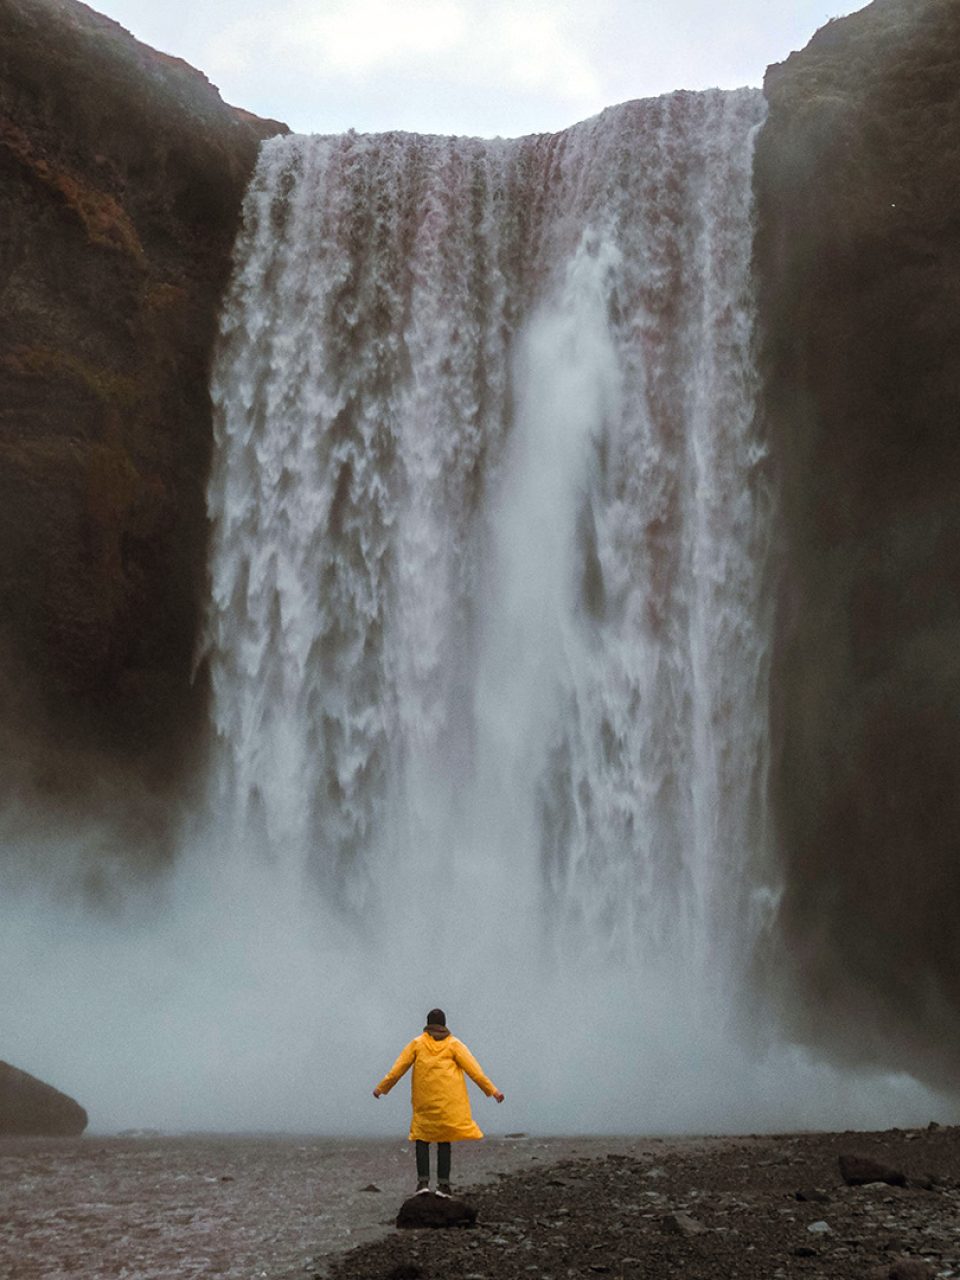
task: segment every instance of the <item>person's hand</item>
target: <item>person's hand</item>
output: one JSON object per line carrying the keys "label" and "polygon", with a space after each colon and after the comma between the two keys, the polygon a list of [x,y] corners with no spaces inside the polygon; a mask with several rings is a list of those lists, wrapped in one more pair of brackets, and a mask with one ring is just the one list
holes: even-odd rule
{"label": "person's hand", "polygon": [[381,1092],[379,1088],[374,1088],[373,1093],[374,1098],[378,1098],[381,1096]]}
{"label": "person's hand", "polygon": [[498,1091],[493,1094],[493,1096],[498,1104],[504,1102],[504,1094]]}

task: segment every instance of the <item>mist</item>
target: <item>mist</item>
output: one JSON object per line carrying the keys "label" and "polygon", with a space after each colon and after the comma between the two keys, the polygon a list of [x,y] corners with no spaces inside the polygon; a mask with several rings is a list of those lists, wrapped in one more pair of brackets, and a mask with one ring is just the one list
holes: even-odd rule
{"label": "mist", "polygon": [[584,963],[575,955],[546,957],[531,939],[467,933],[468,946],[436,954],[416,928],[394,925],[394,934],[373,947],[316,910],[309,897],[280,894],[267,866],[236,876],[204,873],[199,864],[211,849],[197,848],[191,865],[146,896],[139,887],[126,908],[107,920],[39,893],[16,899],[6,892],[0,914],[0,1012],[6,1056],[78,1098],[89,1111],[94,1133],[130,1129],[312,1132],[333,1135],[405,1135],[409,1118],[406,1083],[376,1103],[370,1091],[405,1043],[420,1031],[426,1010],[436,1003],[508,1098],[501,1109],[476,1096],[474,1112],[486,1132],[583,1133],[719,1133],[900,1126],[956,1119],[957,1105],[907,1077],[828,1067],[798,1047],[781,1043],[763,1014],[733,1018],[706,1003],[675,963],[641,969]]}

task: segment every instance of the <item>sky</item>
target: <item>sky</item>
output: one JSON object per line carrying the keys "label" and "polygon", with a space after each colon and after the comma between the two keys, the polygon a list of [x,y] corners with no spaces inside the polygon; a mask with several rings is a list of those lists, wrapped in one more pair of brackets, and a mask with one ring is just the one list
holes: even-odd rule
{"label": "sky", "polygon": [[288,123],[297,132],[340,133],[352,128],[365,133],[395,129],[492,137],[560,130],[615,103],[681,89],[760,85],[765,67],[803,46],[824,22],[864,7],[863,0],[685,0],[94,0],[93,7],[120,22],[140,39],[203,70],[230,103]]}

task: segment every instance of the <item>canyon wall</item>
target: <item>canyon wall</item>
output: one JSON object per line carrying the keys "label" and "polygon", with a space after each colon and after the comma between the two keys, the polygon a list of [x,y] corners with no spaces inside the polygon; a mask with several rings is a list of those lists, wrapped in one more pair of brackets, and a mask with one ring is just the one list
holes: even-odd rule
{"label": "canyon wall", "polygon": [[212,436],[207,376],[241,203],[261,138],[286,128],[228,107],[201,73],[134,40],[123,28],[73,0],[0,0],[0,663],[3,673],[5,783],[36,786],[47,796],[87,791],[94,776],[172,782],[181,770],[205,708],[204,677],[191,681],[199,613],[206,588],[205,490]]}
{"label": "canyon wall", "polygon": [[773,794],[785,887],[779,922],[799,1034],[833,1042],[837,1025],[855,1025],[845,1050],[913,1065],[922,1049],[934,1074],[960,1054],[960,936],[955,925],[960,889],[960,414],[960,7],[952,0],[878,0],[860,13],[826,25],[805,50],[767,72],[769,120],[759,139],[755,172],[767,414],[781,503],[780,587],[773,676]]}

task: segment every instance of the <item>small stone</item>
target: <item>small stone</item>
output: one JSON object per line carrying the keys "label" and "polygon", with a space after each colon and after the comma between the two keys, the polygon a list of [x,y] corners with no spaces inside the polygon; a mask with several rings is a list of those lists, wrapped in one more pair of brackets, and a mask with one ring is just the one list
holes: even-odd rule
{"label": "small stone", "polygon": [[917,1258],[901,1258],[896,1261],[889,1270],[889,1280],[933,1280],[936,1274],[934,1267]]}
{"label": "small stone", "polygon": [[376,1193],[380,1193],[381,1189],[376,1185],[372,1183],[370,1183],[360,1189],[363,1192]]}
{"label": "small stone", "polygon": [[802,1258],[810,1258],[819,1256],[818,1250],[808,1245],[801,1245],[791,1248],[791,1255]]}
{"label": "small stone", "polygon": [[234,1176],[230,1175],[223,1175],[219,1178],[222,1183],[226,1183],[235,1181]]}
{"label": "small stone", "polygon": [[678,1212],[661,1217],[661,1225],[667,1233],[689,1236],[701,1234],[707,1231],[707,1227],[692,1216],[684,1212]]}
{"label": "small stone", "polygon": [[935,1269],[920,1259],[914,1258],[901,1258],[896,1260],[891,1264],[885,1264],[871,1271],[868,1275],[867,1280],[933,1280],[936,1275]]}
{"label": "small stone", "polygon": [[831,1228],[827,1222],[823,1220],[819,1220],[807,1225],[807,1231],[812,1234],[822,1235],[831,1233]]}
{"label": "small stone", "polygon": [[884,1164],[870,1157],[856,1154],[842,1154],[839,1158],[839,1165],[841,1176],[846,1184],[852,1186],[859,1186],[875,1183],[885,1183],[892,1186],[906,1186],[906,1174],[895,1168]]}
{"label": "small stone", "polygon": [[826,1192],[819,1188],[811,1187],[799,1189],[794,1193],[796,1201],[815,1203],[829,1203],[830,1197]]}

